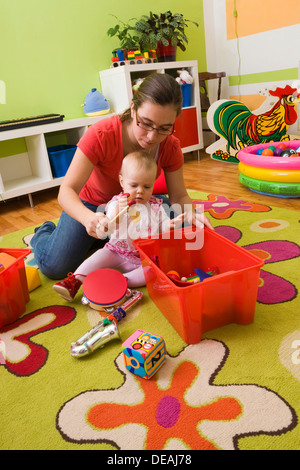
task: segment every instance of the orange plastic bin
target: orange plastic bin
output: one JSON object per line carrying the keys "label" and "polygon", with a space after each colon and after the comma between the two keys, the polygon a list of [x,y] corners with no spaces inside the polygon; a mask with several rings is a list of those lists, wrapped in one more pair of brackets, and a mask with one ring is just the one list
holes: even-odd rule
{"label": "orange plastic bin", "polygon": [[0,249],[0,261],[1,259],[1,254],[6,254],[16,259],[0,272],[0,327],[13,322],[19,318],[24,313],[26,308],[26,304],[29,300],[29,295],[25,269],[24,262],[24,258],[31,253],[30,249]]}
{"label": "orange plastic bin", "polygon": [[[192,226],[183,229],[172,231],[166,238],[166,234],[160,234],[151,238],[134,240],[134,244],[140,253],[148,291],[152,300],[186,343],[193,344],[200,342],[203,333],[230,323],[235,323],[246,325],[253,322],[255,311],[260,270],[264,263],[261,259],[211,230],[204,228],[204,245],[198,249],[190,249],[187,245],[193,246],[191,242],[193,236],[199,240],[201,231]],[[201,282],[184,287],[177,287],[166,274],[169,270],[176,270],[182,277],[194,272],[195,267],[205,271],[212,267],[218,267],[218,274],[205,279]]]}

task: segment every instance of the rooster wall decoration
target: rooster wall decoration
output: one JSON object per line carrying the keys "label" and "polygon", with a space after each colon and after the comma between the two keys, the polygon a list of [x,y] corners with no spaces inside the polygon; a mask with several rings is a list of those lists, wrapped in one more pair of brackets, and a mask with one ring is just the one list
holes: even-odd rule
{"label": "rooster wall decoration", "polygon": [[[212,153],[212,158],[225,161],[239,162],[236,156],[241,149],[247,146],[263,143],[290,140],[290,137],[287,132],[288,127],[296,122],[297,118],[297,112],[295,107],[300,101],[300,82],[295,82],[291,85],[287,85],[283,88],[276,88],[275,91],[269,90],[269,94],[274,97],[278,97],[278,99],[271,109],[261,114],[256,114],[250,111],[248,107],[239,101],[231,100],[219,100],[212,104],[209,109],[207,115],[207,121],[210,128],[214,133],[221,136],[220,140],[206,149],[207,153]],[[226,148],[224,150],[224,144],[226,144]]]}

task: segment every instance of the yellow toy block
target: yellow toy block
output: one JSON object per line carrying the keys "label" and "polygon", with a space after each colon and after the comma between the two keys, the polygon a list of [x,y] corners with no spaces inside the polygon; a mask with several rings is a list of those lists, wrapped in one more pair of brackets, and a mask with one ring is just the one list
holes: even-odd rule
{"label": "yellow toy block", "polygon": [[41,285],[41,283],[39,275],[37,268],[28,266],[25,267],[27,281],[28,287],[28,291],[30,292],[35,289]]}

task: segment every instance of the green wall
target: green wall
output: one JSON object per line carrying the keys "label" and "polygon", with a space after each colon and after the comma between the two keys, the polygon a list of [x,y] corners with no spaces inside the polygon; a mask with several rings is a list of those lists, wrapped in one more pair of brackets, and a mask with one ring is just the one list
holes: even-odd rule
{"label": "green wall", "polygon": [[125,22],[132,17],[138,18],[143,14],[148,14],[150,9],[157,14],[169,9],[173,12],[180,12],[187,18],[200,23],[199,29],[191,25],[186,29],[189,41],[186,52],[178,51],[177,60],[198,60],[199,70],[206,70],[205,44],[203,20],[203,9],[202,0],[189,0],[184,4],[178,0],[167,1],[161,0],[154,0],[149,4],[135,0],[128,3],[121,0],[84,0],[0,0],[0,79],[6,83],[6,104],[0,104],[0,121],[50,113],[64,114],[66,119],[84,117],[82,105],[87,94],[93,86],[101,90],[98,72],[110,66],[111,51],[119,45],[116,38],[108,38],[106,34],[107,29],[115,24],[115,19],[109,15],[114,14]]}

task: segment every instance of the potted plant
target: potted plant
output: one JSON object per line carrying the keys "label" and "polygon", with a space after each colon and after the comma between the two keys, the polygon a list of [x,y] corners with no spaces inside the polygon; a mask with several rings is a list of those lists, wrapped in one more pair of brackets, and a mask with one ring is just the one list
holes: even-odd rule
{"label": "potted plant", "polygon": [[187,45],[188,41],[184,28],[188,27],[188,23],[191,23],[198,27],[198,23],[184,18],[182,14],[178,13],[173,13],[170,11],[158,14],[154,14],[150,12],[149,16],[144,15],[135,23],[135,28],[140,34],[140,44],[142,49],[156,49],[158,59],[160,62],[176,60],[176,48],[179,47],[182,51],[186,50],[185,42]]}
{"label": "potted plant", "polygon": [[139,36],[135,35],[136,31],[135,26],[130,24],[133,20],[136,20],[136,18],[130,18],[126,24],[115,15],[111,15],[117,20],[117,24],[113,27],[107,30],[107,35],[110,37],[117,37],[119,41],[120,47],[115,50],[124,50],[124,54],[127,58],[127,51],[132,50],[139,49]]}

